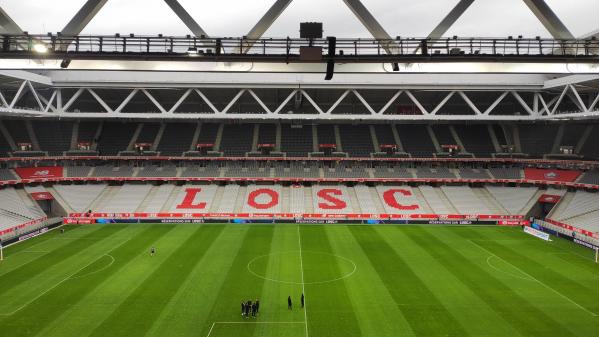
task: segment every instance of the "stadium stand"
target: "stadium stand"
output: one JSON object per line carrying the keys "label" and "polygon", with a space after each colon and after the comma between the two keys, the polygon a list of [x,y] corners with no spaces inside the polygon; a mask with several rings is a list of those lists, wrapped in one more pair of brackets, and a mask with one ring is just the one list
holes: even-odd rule
{"label": "stadium stand", "polygon": [[460,214],[495,214],[489,208],[473,191],[473,189],[467,186],[441,186],[441,190]]}
{"label": "stadium stand", "polygon": [[599,170],[590,170],[583,173],[578,180],[579,183],[586,184],[599,185]]}
{"label": "stadium stand", "polygon": [[100,136],[98,142],[98,150],[101,155],[116,155],[121,151],[127,150],[127,148],[137,127],[137,124],[116,122],[105,122]]}
{"label": "stadium stand", "polygon": [[73,211],[78,212],[86,212],[91,209],[93,203],[108,186],[104,184],[70,185],[63,185],[59,184],[54,186],[55,191],[56,191]]}
{"label": "stadium stand", "polygon": [[491,178],[487,170],[483,169],[464,168],[460,168],[458,171],[459,176],[464,179],[489,179]]}
{"label": "stadium stand", "polygon": [[105,165],[101,166],[96,166],[92,174],[93,176],[98,177],[129,177],[133,176],[133,167],[127,166],[122,166]]}
{"label": "stadium stand", "polygon": [[301,214],[306,212],[305,201],[306,203],[305,192],[306,194],[304,187],[301,185],[292,185],[288,188],[289,190],[289,200],[290,198],[289,207],[289,212],[292,213]]}
{"label": "stadium stand", "polygon": [[[221,200],[224,202],[220,202],[217,206],[217,212],[222,213],[232,213],[235,209],[236,200],[238,199],[238,195],[240,188],[240,186],[236,184],[228,184],[223,188]],[[246,197],[240,195],[241,198]]]}
{"label": "stadium stand", "polygon": [[126,184],[122,186],[110,186],[103,194],[104,197],[101,203],[95,207],[95,211],[100,212],[114,213],[119,212],[127,213],[128,212],[135,212],[147,195],[152,187],[152,185],[144,184]]}
{"label": "stadium stand", "polygon": [[514,167],[493,167],[488,169],[489,173],[496,179],[522,179],[522,173],[521,169]]}
{"label": "stadium stand", "polygon": [[439,189],[428,186],[423,185],[418,187],[421,194],[425,199],[427,203],[433,212],[437,214],[450,214],[457,213],[445,196],[441,193],[443,192]]}
{"label": "stadium stand", "polygon": [[157,213],[162,211],[165,204],[169,199],[169,197],[175,188],[175,185],[169,184],[165,184],[158,186],[153,186],[152,190],[148,194],[145,200],[140,204],[139,209],[140,212]]}
{"label": "stadium stand", "polygon": [[[280,185],[248,185],[246,192],[245,201],[243,207],[243,212],[254,213],[258,212],[281,213],[283,204],[282,200],[278,200],[282,194],[282,189]],[[277,197],[273,197],[272,191],[275,191]]]}
{"label": "stadium stand", "polygon": [[446,167],[428,168],[423,168],[421,167],[416,169],[415,171],[417,178],[442,178],[453,179],[457,178],[455,174],[447,168]]}
{"label": "stadium stand", "polygon": [[65,176],[70,177],[88,177],[90,174],[93,168],[92,166],[66,166],[65,169]]}
{"label": "stadium stand", "polygon": [[487,125],[481,124],[470,124],[468,125],[454,125],[455,129],[461,140],[464,146],[466,151],[475,155],[475,157],[484,158],[490,158],[492,153],[496,152],[493,146],[493,144],[488,131]]}
{"label": "stadium stand", "polygon": [[46,152],[52,156],[61,156],[64,152],[69,150],[71,141],[73,122],[43,121],[33,121],[32,125],[41,150]]}
{"label": "stadium stand", "polygon": [[252,148],[253,128],[251,124],[243,125],[225,125],[223,131],[221,143],[221,151],[228,156],[245,156],[247,152],[250,152]]}
{"label": "stadium stand", "polygon": [[599,159],[599,147],[596,145],[599,144],[599,125],[593,123],[592,127],[592,131],[589,136],[586,140],[579,154],[583,155],[587,159]]}
{"label": "stadium stand", "polygon": [[543,125],[523,124],[518,126],[520,141],[523,153],[525,153],[535,157],[541,157],[545,154],[551,153],[554,141],[554,137],[557,132],[558,126],[551,124]]}
{"label": "stadium stand", "polygon": [[153,143],[161,127],[161,123],[143,123],[143,127],[142,127],[141,131],[136,140],[136,143]]}
{"label": "stadium stand", "polygon": [[575,217],[579,217],[592,212],[599,211],[599,193],[592,193],[584,191],[576,191],[573,197],[567,205],[562,211],[557,214],[553,214],[552,217],[553,218],[560,221],[565,221]]}
{"label": "stadium stand", "polygon": [[489,185],[484,188],[493,196],[493,197],[508,213],[514,215],[521,214],[525,214],[529,211],[525,207],[537,192],[539,188],[533,187],[508,187]]}
{"label": "stadium stand", "polygon": [[343,126],[339,126],[339,130],[343,151],[349,154],[349,156],[356,157],[370,157],[371,153],[375,152],[370,132],[368,125],[347,125]]}
{"label": "stadium stand", "polygon": [[425,125],[413,124],[397,124],[396,127],[404,147],[404,150],[409,153],[414,157],[431,157],[436,151]]}
{"label": "stadium stand", "polygon": [[344,213],[353,213],[354,211],[350,203],[348,192],[345,186],[337,185],[318,185],[312,187],[313,206],[315,213],[341,214]]}
{"label": "stadium stand", "polygon": [[139,168],[137,175],[139,177],[173,177],[177,176],[177,170],[176,166],[170,164],[166,164],[161,166],[159,165],[149,165]]}
{"label": "stadium stand", "polygon": [[370,191],[370,187],[362,184],[358,184],[353,187],[355,192],[361,213],[373,214],[380,213],[375,204]]}
{"label": "stadium stand", "polygon": [[14,180],[18,179],[18,177],[12,170],[8,169],[0,169],[0,180]]}
{"label": "stadium stand", "polygon": [[180,175],[182,177],[219,177],[221,173],[220,172],[220,168],[218,162],[207,162],[209,163],[197,164],[193,164],[188,166],[184,169]]}
{"label": "stadium stand", "polygon": [[289,157],[306,157],[308,153],[313,152],[313,140],[312,127],[309,125],[304,125],[301,127],[294,127],[284,123],[281,127],[281,151],[285,153]]}
{"label": "stadium stand", "polygon": [[192,123],[167,123],[159,143],[156,150],[163,156],[180,156],[185,152],[190,150],[193,137],[196,128],[196,124]]}

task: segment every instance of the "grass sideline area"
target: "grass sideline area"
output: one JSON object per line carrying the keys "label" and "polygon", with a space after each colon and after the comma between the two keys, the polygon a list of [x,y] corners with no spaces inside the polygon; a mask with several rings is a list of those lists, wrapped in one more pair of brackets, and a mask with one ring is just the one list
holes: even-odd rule
{"label": "grass sideline area", "polygon": [[[65,226],[66,232],[53,231],[5,249],[5,260],[0,263],[0,330],[3,336],[81,337],[86,336],[198,336],[202,337],[243,336],[311,337],[326,336],[492,336],[587,337],[599,335],[599,265],[593,262],[594,252],[564,240],[546,242],[525,234],[518,228],[496,227],[336,225],[135,225]],[[246,320],[240,313],[240,300],[260,299],[260,316]],[[307,306],[301,310],[299,300],[304,291]],[[286,309],[289,294],[294,302],[293,310]],[[156,246],[157,254],[150,257],[149,249]]]}

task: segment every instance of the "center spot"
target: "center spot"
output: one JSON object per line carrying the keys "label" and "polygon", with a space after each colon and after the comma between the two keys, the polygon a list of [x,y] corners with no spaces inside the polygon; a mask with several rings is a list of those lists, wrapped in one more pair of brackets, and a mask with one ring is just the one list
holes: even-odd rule
{"label": "center spot", "polygon": [[310,251],[302,251],[300,256],[300,251],[286,251],[259,256],[251,260],[247,266],[249,272],[262,279],[274,282],[290,284],[302,284],[302,266],[303,268],[303,284],[317,284],[337,281],[351,276],[356,271],[356,266],[353,261],[344,257],[324,252]]}

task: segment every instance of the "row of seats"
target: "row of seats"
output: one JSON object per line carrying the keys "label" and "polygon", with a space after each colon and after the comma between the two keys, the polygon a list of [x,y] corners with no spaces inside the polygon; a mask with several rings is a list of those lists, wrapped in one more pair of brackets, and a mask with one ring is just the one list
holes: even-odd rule
{"label": "row of seats", "polygon": [[[87,142],[102,155],[116,155],[122,151],[132,150],[133,143],[156,143],[152,148],[163,155],[176,156],[195,149],[194,144],[215,144],[215,149],[227,156],[244,156],[254,148],[254,144],[276,144],[281,151],[289,156],[305,156],[311,152],[320,152],[319,144],[335,144],[338,150],[352,157],[367,157],[380,151],[380,144],[399,145],[399,150],[417,157],[430,157],[439,151],[437,146],[448,145],[462,145],[461,151],[479,157],[489,157],[496,152],[502,152],[495,146],[514,145],[506,137],[504,130],[518,130],[521,152],[537,157],[557,151],[553,144],[561,124],[523,124],[502,126],[493,124],[429,124],[399,124],[373,125],[321,124],[314,128],[310,125],[295,125],[283,124],[279,126],[267,123],[228,124],[188,122],[150,123],[137,123],[112,121],[91,122],[47,121],[3,120],[14,143],[33,143],[25,123],[31,123],[40,150],[51,155],[60,155],[79,142]],[[599,138],[599,125],[591,124],[592,128],[587,140],[577,149],[580,136],[585,133],[587,124],[564,124],[560,146],[573,146],[580,156],[595,159],[599,157],[599,151],[594,145]],[[4,156],[11,152],[6,139],[0,134],[0,156]],[[77,137],[74,142],[70,142],[73,135]],[[497,142],[493,142],[492,133]]]}
{"label": "row of seats", "polygon": [[24,190],[17,190],[9,186],[8,188],[0,189],[0,231],[10,228],[38,219],[45,217],[45,214],[41,208],[30,198],[26,194]]}
{"label": "row of seats", "polygon": [[310,213],[341,214],[346,213],[439,214],[489,214],[524,215],[532,205],[531,201],[537,192],[537,188],[497,187],[472,188],[467,186],[444,186],[439,188],[430,186],[411,187],[404,185],[385,185],[369,186],[362,184],[351,186],[337,185],[291,186],[250,184],[246,186],[231,184],[224,186],[201,184],[187,184],[180,186],[168,184],[157,186],[146,184],[126,184],[118,186],[95,185],[57,185],[53,188],[60,196],[59,201],[67,203],[67,209],[76,212],[85,212],[90,209],[95,212],[118,213],[144,212],[153,213],[162,211],[169,212],[270,213]]}

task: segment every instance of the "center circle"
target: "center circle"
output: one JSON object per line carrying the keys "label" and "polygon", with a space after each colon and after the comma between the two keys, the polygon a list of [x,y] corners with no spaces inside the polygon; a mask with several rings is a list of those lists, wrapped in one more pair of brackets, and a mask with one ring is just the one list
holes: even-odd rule
{"label": "center circle", "polygon": [[258,256],[251,260],[247,265],[248,271],[255,276],[268,281],[287,284],[320,284],[338,281],[349,277],[354,274],[358,266],[351,260],[341,256],[325,252],[311,251],[301,251],[287,251],[274,253]]}

